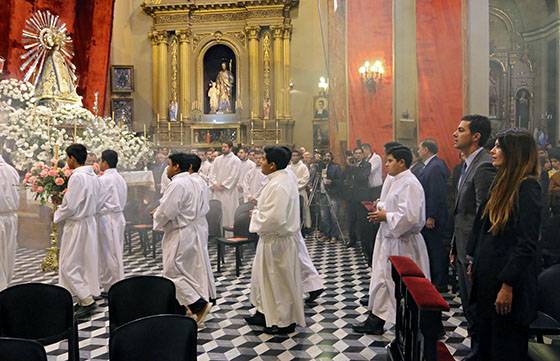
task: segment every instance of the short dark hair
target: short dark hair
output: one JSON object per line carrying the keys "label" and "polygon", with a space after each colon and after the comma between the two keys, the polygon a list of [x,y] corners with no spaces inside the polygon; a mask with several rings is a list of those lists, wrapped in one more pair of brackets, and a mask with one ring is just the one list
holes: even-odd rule
{"label": "short dark hair", "polygon": [[172,161],[171,162],[172,165],[178,165],[182,173],[183,172],[187,172],[193,165],[193,161],[192,159],[194,155],[190,154],[182,153],[183,152],[179,153],[170,154],[168,158]]}
{"label": "short dark hair", "polygon": [[233,148],[233,142],[231,141],[225,140],[227,141],[223,141],[222,144],[224,144],[228,145],[229,148]]}
{"label": "short dark hair", "polygon": [[386,153],[387,153],[389,149],[394,148],[392,147],[402,146],[402,144],[398,142],[394,141],[389,142],[384,144],[384,149]]}
{"label": "short dark hair", "polygon": [[480,139],[478,145],[482,147],[486,146],[486,145],[491,134],[491,124],[488,117],[481,115],[476,114],[472,115],[467,115],[463,116],[462,120],[469,122],[469,129],[472,134],[479,133],[480,135]]}
{"label": "short dark hair", "polygon": [[352,153],[356,152],[358,150],[362,152],[363,154],[363,149],[361,147],[357,147],[355,148],[354,148]]}
{"label": "short dark hair", "polygon": [[560,161],[560,148],[553,148],[548,151],[548,158],[551,159],[555,159]]}
{"label": "short dark hair", "polygon": [[74,143],[76,144],[72,144],[66,148],[65,152],[66,152],[68,158],[73,157],[75,158],[78,163],[78,164],[83,165],[85,164],[88,154],[87,149],[83,144]]}
{"label": "short dark hair", "polygon": [[187,154],[188,158],[187,156],[188,159],[191,163],[193,172],[198,172],[201,166],[202,161],[200,157],[198,155],[194,154]]}
{"label": "short dark hair", "polygon": [[371,145],[367,143],[363,143],[361,146],[362,150],[364,148],[368,148],[371,153],[372,149]]}
{"label": "short dark hair", "polygon": [[404,160],[406,168],[410,168],[412,161],[412,154],[411,150],[407,147],[400,145],[402,146],[395,146],[391,148],[387,151],[387,156],[392,155],[397,161]]}
{"label": "short dark hair", "polygon": [[302,156],[301,152],[297,149],[295,149],[295,148],[291,150],[292,155],[293,153],[297,153],[299,155],[297,156]]}
{"label": "short dark hair", "polygon": [[268,163],[275,163],[277,170],[285,169],[289,163],[291,158],[292,152],[289,148],[282,146],[269,146],[264,149],[266,159]]}
{"label": "short dark hair", "polygon": [[426,139],[422,141],[420,145],[425,148],[433,154],[439,153],[438,152],[438,146],[436,141],[432,139]]}
{"label": "short dark hair", "polygon": [[107,162],[110,168],[116,168],[116,167],[118,163],[118,154],[116,151],[109,149],[102,151],[101,158],[101,160]]}

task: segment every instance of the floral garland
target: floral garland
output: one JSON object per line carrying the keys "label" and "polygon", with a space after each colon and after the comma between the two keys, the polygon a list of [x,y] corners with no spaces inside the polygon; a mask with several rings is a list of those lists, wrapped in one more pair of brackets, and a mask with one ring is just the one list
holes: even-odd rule
{"label": "floral garland", "polygon": [[37,162],[24,177],[24,186],[30,188],[34,194],[34,198],[39,201],[42,206],[49,202],[59,204],[67,190],[69,178],[72,173],[72,169],[66,168],[49,167],[43,162]]}
{"label": "floral garland", "polygon": [[31,83],[20,81],[16,79],[6,79],[1,81],[0,82],[0,107],[16,109],[21,108],[28,108],[32,106],[36,103],[35,92],[33,85]]}

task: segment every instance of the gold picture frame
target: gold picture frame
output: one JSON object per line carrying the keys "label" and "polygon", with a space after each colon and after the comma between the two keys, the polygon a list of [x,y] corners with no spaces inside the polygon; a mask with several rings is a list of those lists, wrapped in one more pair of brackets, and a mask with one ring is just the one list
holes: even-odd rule
{"label": "gold picture frame", "polygon": [[224,141],[232,141],[235,145],[240,143],[240,125],[224,124],[199,124],[191,126],[191,139],[193,147],[220,147]]}

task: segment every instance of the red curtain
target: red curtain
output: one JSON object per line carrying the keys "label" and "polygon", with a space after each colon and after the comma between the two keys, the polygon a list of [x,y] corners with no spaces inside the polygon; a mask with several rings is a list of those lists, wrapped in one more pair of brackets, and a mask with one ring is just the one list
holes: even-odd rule
{"label": "red curtain", "polygon": [[416,0],[416,7],[417,18],[416,25],[417,56],[418,72],[418,86],[419,134],[420,140],[424,138],[434,138],[438,143],[441,157],[445,160],[450,167],[458,163],[458,156],[452,142],[452,134],[460,120],[463,113],[463,89],[462,66],[463,59],[462,38],[462,0]]}
{"label": "red curtain", "polygon": [[19,58],[24,52],[22,44],[22,31],[25,25],[25,21],[37,10],[48,10],[55,15],[60,16],[61,20],[65,23],[74,42],[74,56],[73,61],[77,68],[78,82],[78,94],[82,96],[85,108],[93,109],[94,93],[99,90],[99,109],[101,113],[104,108],[105,94],[107,87],[107,74],[109,62],[113,16],[114,0],[3,0],[4,2],[0,8],[0,55],[7,59],[5,70],[9,77],[22,79],[23,75],[19,68],[21,62]]}
{"label": "red curtain", "polygon": [[[384,0],[353,0],[345,2],[348,6],[347,21],[347,51],[348,79],[349,147],[354,147],[356,140],[360,139],[363,143],[370,143],[376,152],[383,154],[383,144],[393,139],[393,96],[392,73],[393,69],[392,50],[392,2]],[[384,80],[375,93],[369,92],[363,83],[358,72],[359,67],[367,60],[371,62],[378,59],[382,61],[385,69]]]}

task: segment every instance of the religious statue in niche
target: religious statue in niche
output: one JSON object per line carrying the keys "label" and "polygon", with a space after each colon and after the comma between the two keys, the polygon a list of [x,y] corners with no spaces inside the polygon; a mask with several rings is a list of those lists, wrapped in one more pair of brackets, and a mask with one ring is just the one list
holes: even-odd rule
{"label": "religious statue in niche", "polygon": [[516,97],[516,118],[515,118],[517,126],[523,128],[529,128],[530,112],[530,101],[531,95],[527,89],[522,89],[517,92]]}
{"label": "religious statue in niche", "polygon": [[175,122],[176,121],[177,121],[178,108],[178,104],[176,100],[172,100],[169,105],[169,121]]}
{"label": "religious statue in niche", "polygon": [[219,103],[219,94],[218,90],[216,86],[216,82],[212,81],[211,81],[208,93],[210,108],[210,113],[216,113],[218,109]]}
{"label": "religious statue in niche", "polygon": [[216,79],[216,83],[218,91],[219,99],[217,113],[232,113],[232,92],[234,81],[235,80],[232,72],[231,71],[231,67],[232,61],[230,60],[228,69],[226,62],[221,62],[221,69],[218,74]]}

